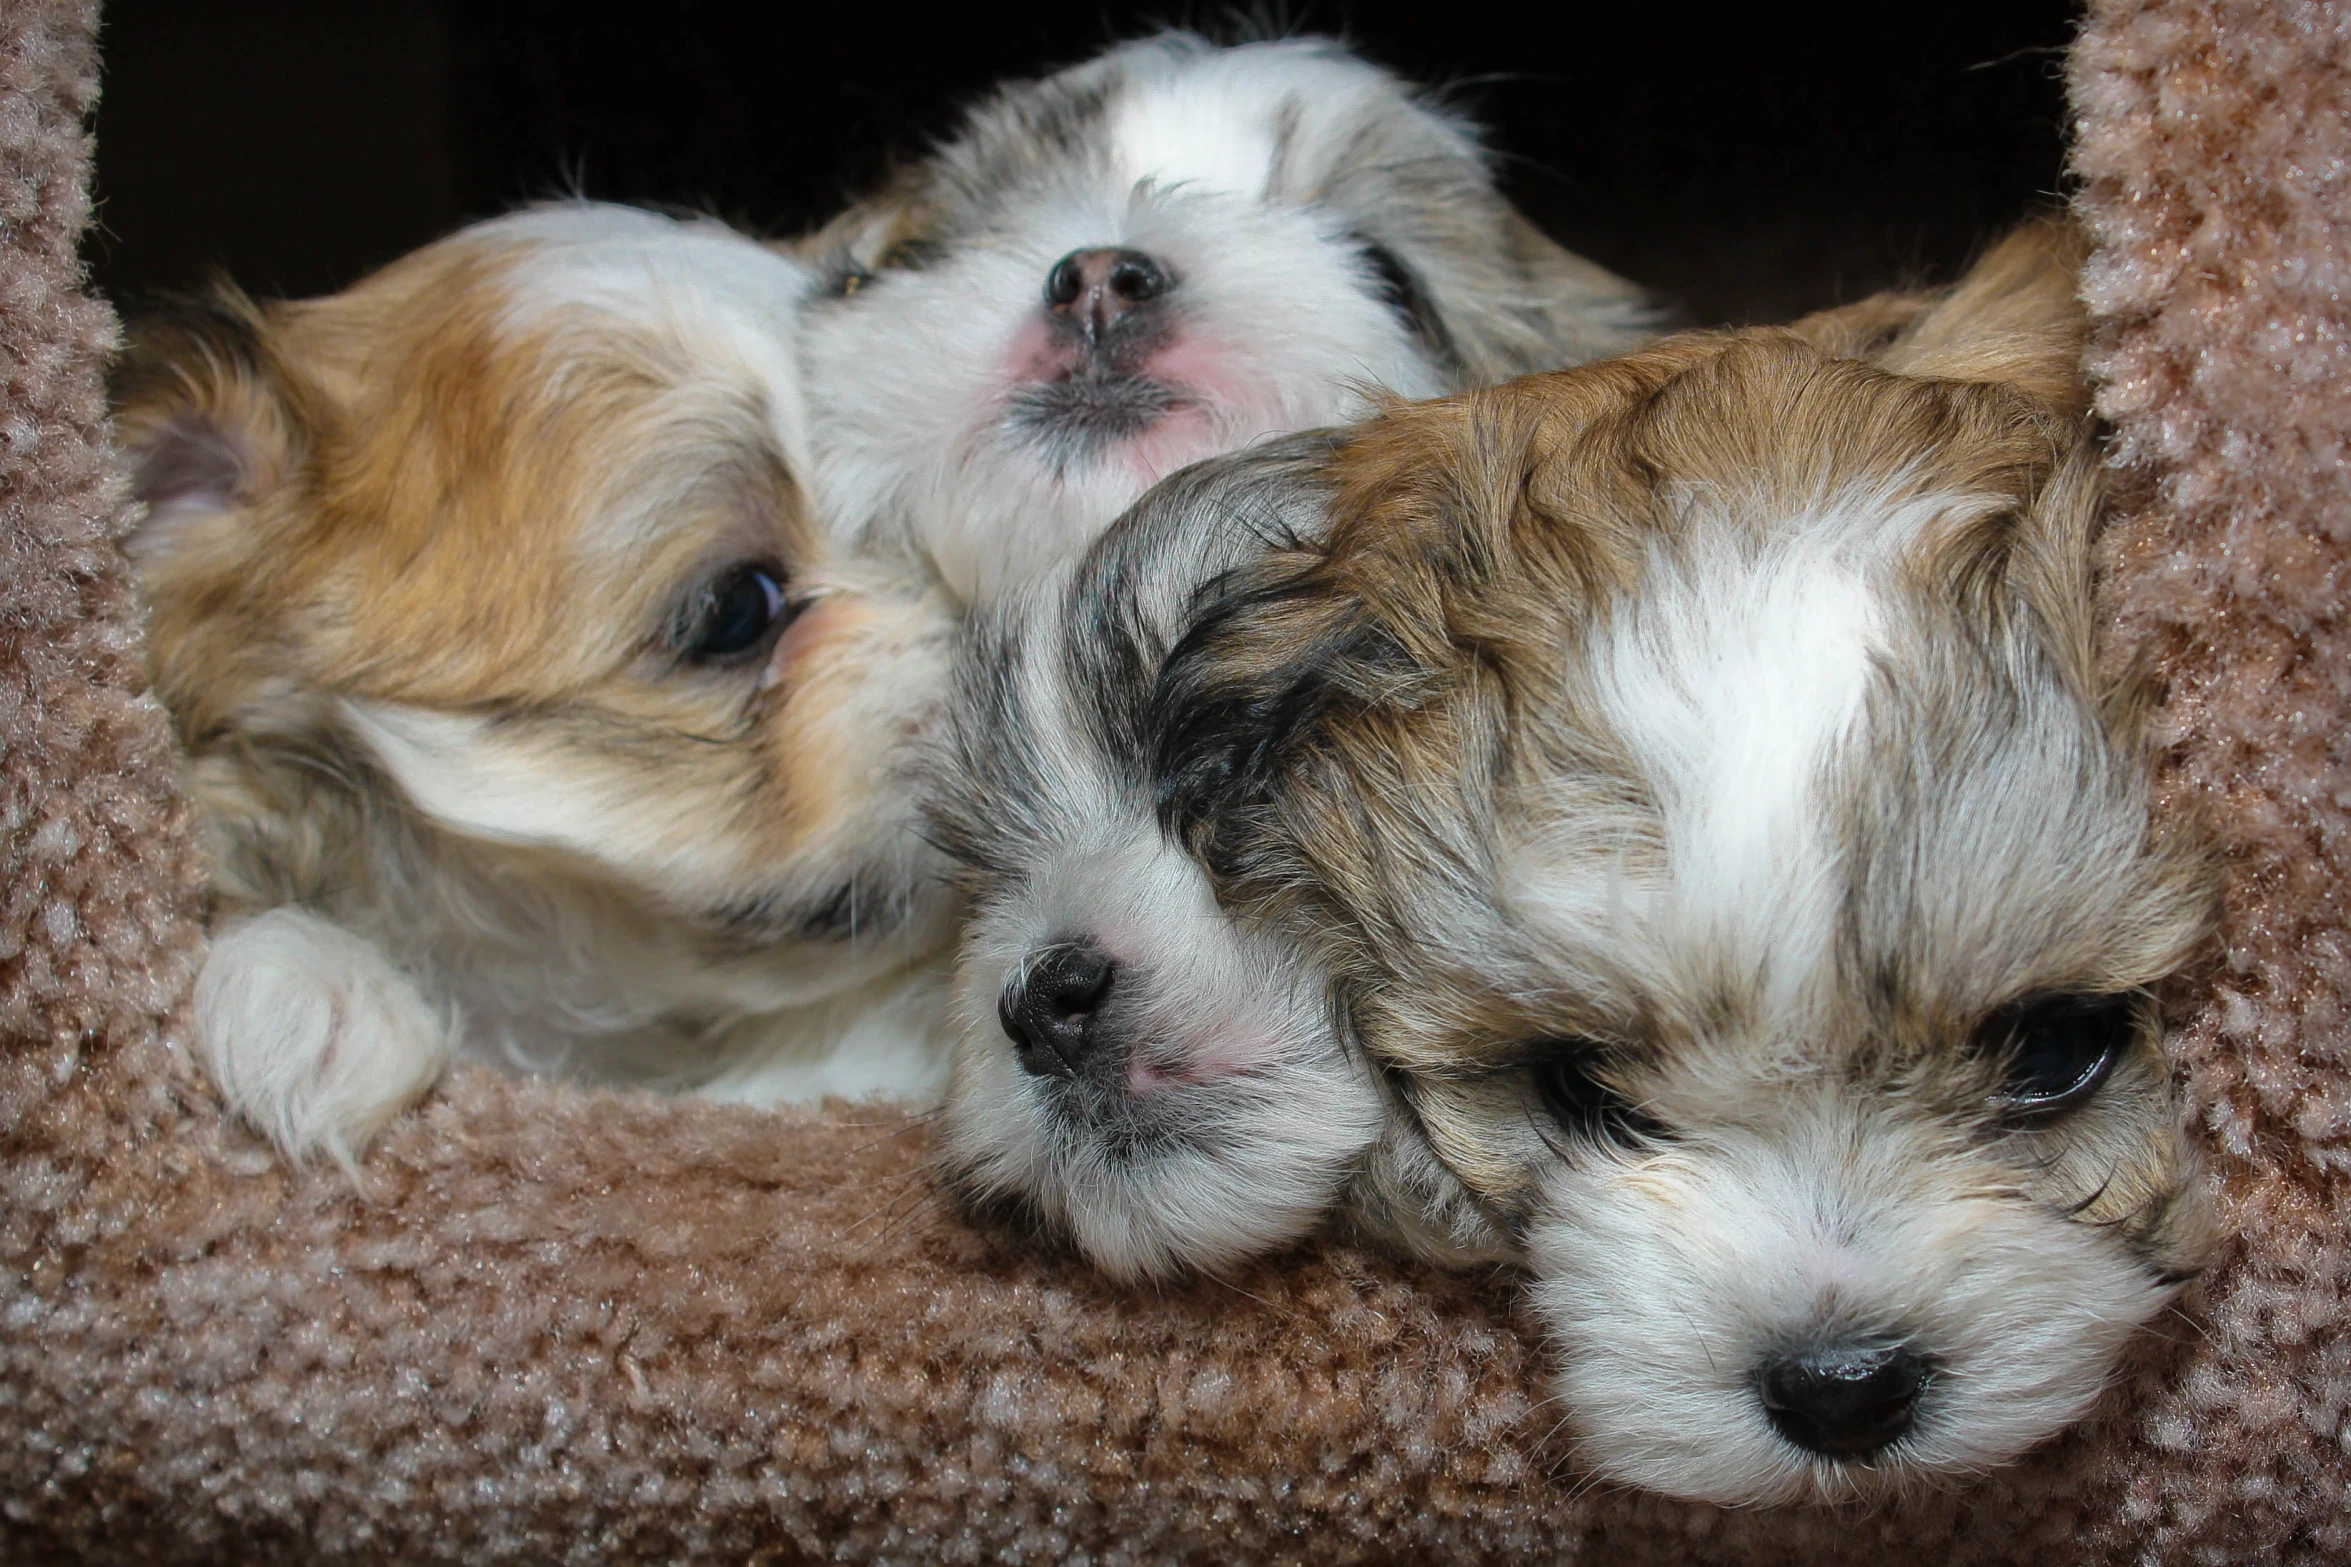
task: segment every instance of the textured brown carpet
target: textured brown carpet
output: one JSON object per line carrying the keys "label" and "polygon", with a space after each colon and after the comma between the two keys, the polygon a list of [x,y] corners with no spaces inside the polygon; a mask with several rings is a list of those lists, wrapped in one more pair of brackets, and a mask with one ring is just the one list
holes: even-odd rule
{"label": "textured brown carpet", "polygon": [[378,1152],[365,1201],[329,1174],[288,1175],[220,1121],[174,1047],[196,939],[194,882],[161,722],[139,695],[133,614],[111,542],[124,494],[106,470],[98,368],[114,323],[76,288],[95,62],[87,3],[14,4],[0,22],[0,1110],[0,1557],[155,1562],[1047,1561],[2132,1562],[2351,1560],[2347,1049],[2351,510],[2342,445],[2351,426],[2351,21],[2341,9],[2279,0],[2101,2],[2071,63],[2103,331],[2095,363],[2140,500],[2115,536],[2112,590],[2122,640],[2169,671],[2176,808],[2205,812],[2234,853],[2224,953],[2176,998],[2180,1054],[2234,1241],[2182,1324],[2148,1346],[2099,1419],[1985,1484],[1881,1512],[1729,1513],[1579,1489],[1501,1280],[1445,1280],[1337,1249],[1291,1258],[1239,1280],[1132,1298],[944,1216],[921,1176],[922,1129],[868,1113],[799,1119],[461,1076]]}

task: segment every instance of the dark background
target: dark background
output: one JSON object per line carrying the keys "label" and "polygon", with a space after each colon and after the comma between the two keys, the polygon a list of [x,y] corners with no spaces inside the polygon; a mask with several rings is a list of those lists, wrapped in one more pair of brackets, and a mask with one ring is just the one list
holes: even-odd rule
{"label": "dark background", "polygon": [[[1042,72],[1171,17],[1227,28],[1228,12],[1094,3],[927,9],[862,0],[774,0],[761,4],[576,0],[120,0],[106,7],[97,161],[100,225],[89,254],[98,283],[121,296],[194,283],[215,265],[263,294],[322,293],[467,219],[557,191],[703,206],[765,233],[812,226],[885,167],[952,123],[954,106],[999,76]],[[1514,198],[1569,245],[1655,288],[1698,322],[1770,319],[1902,281],[1947,276],[1988,233],[2060,190],[2064,112],[2059,53],[2075,28],[2074,6],[2039,0],[1930,0],[1776,4],[1365,2],[1294,7],[1291,28],[1344,31],[1375,58],[1419,80],[1451,82],[1492,129]]]}

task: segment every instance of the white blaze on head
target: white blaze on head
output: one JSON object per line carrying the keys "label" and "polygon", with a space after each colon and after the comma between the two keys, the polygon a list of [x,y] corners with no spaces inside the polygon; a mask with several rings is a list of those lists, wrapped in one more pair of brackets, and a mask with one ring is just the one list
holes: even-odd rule
{"label": "white blaze on head", "polygon": [[1831,759],[1852,737],[1886,636],[1890,563],[1926,526],[1954,509],[1947,495],[1897,500],[1865,493],[1824,498],[1801,520],[1753,528],[1716,497],[1691,497],[1687,526],[1656,537],[1639,584],[1600,619],[1584,652],[1601,718],[1627,755],[1655,809],[1662,863],[1598,866],[1588,801],[1564,798],[1533,848],[1519,897],[1528,913],[1580,946],[1596,939],[1616,948],[1626,920],[1641,933],[1642,972],[1691,979],[1686,963],[1729,961],[1785,1002],[1825,961],[1843,881],[1820,790]]}

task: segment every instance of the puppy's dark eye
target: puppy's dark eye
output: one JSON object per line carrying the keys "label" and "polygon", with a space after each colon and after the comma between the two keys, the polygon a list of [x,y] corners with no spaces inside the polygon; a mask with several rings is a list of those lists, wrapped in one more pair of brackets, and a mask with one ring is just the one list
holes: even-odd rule
{"label": "puppy's dark eye", "polygon": [[691,661],[707,663],[725,662],[763,647],[777,629],[798,608],[787,599],[782,572],[765,564],[744,563],[729,568],[700,589],[686,607],[677,641],[682,653]]}
{"label": "puppy's dark eye", "polygon": [[1535,1087],[1545,1108],[1562,1129],[1573,1136],[1633,1147],[1664,1137],[1664,1125],[1635,1106],[1600,1078],[1601,1046],[1589,1039],[1565,1035],[1536,1042],[1529,1050]]}
{"label": "puppy's dark eye", "polygon": [[2001,1062],[2000,1101],[2010,1121],[2026,1125],[2056,1118],[2086,1102],[2102,1084],[2135,1035],[2140,1007],[2134,995],[2063,994],[2028,998],[1993,1013],[1978,1029],[1977,1046]]}

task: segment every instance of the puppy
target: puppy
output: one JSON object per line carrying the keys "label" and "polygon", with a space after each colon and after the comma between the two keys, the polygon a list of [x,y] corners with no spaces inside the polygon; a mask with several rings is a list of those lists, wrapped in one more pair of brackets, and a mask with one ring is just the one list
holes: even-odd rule
{"label": "puppy", "polygon": [[948,1182],[976,1207],[1016,1205],[1122,1279],[1221,1266],[1294,1237],[1323,1217],[1385,1119],[1379,1091],[1338,1045],[1321,974],[1295,945],[1223,917],[1199,869],[1158,831],[1143,716],[1162,656],[1219,575],[1319,514],[1314,479],[1330,439],[1309,434],[1196,466],[1161,484],[1077,561],[974,615],[928,803],[937,841],[960,861],[969,910],[953,994],[959,1041],[940,1143]]}
{"label": "puppy", "polygon": [[1646,335],[1650,320],[1635,289],[1545,239],[1497,193],[1474,126],[1329,40],[1305,38],[1219,47],[1186,32],[1137,40],[1042,81],[1010,85],[975,107],[951,141],[805,244],[831,283],[808,313],[808,363],[827,396],[813,416],[819,493],[844,520],[911,531],[962,597],[982,596],[1068,558],[1160,476],[1268,433],[1333,423],[1368,412],[1372,387],[1416,398],[1613,353]]}
{"label": "puppy", "polygon": [[229,1101],[291,1153],[353,1158],[386,1119],[429,1086],[457,1047],[507,1063],[772,1101],[837,1093],[933,1096],[945,1073],[920,960],[948,936],[953,913],[899,764],[937,707],[956,623],[920,574],[837,547],[806,500],[806,410],[794,339],[809,269],[716,224],[569,203],[478,224],[328,299],[261,307],[225,291],[149,326],[120,368],[117,415],[146,517],[130,546],[148,612],[152,676],[187,751],[186,783],[211,844],[219,929],[196,996],[199,1047]]}
{"label": "puppy", "polygon": [[1363,1046],[1391,1074],[1420,1133],[1524,1261],[1586,1463],[1601,1476],[1726,1504],[1872,1496],[2005,1461],[2086,1411],[2129,1333],[2158,1313],[2198,1262],[2203,1224],[2148,988],[2180,968],[2205,931],[2213,893],[2202,855],[2150,820],[2147,746],[2133,685],[2100,673],[2089,586],[2102,471],[2079,382],[2072,234],[2052,224],[2012,237],[1942,301],[1885,300],[1786,330],[1690,336],[1620,360],[1387,415],[1312,479],[1329,497],[1328,541],[1247,567],[1169,659],[1155,706],[1163,811],[1233,905],[1271,910],[1312,943]]}

